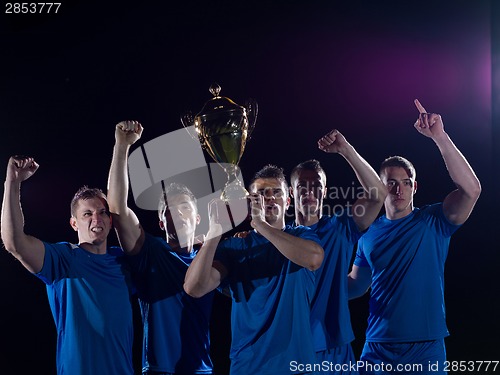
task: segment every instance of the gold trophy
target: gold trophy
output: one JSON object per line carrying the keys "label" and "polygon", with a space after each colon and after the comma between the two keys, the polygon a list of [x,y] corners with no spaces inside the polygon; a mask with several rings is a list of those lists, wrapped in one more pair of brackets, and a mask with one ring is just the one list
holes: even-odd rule
{"label": "gold trophy", "polygon": [[239,177],[239,171],[238,164],[243,154],[247,142],[255,126],[258,109],[257,102],[252,99],[248,100],[245,106],[240,106],[228,98],[220,96],[221,87],[215,83],[208,89],[214,97],[205,103],[204,107],[194,118],[190,112],[181,116],[181,122],[186,129],[193,126],[197,134],[193,136],[198,138],[201,145],[208,153],[226,172],[228,178],[220,198],[228,203],[229,200],[247,198],[248,193]]}

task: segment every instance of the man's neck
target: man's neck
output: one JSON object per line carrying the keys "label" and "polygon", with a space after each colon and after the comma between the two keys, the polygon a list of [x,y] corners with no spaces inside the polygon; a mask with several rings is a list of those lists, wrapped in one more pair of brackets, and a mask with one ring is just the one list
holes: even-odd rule
{"label": "man's neck", "polygon": [[87,251],[91,253],[96,254],[102,255],[107,253],[107,243],[105,242],[99,244],[95,244],[84,242],[83,243],[79,243],[79,247],[80,247]]}
{"label": "man's neck", "polygon": [[169,246],[171,247],[173,251],[178,252],[176,253],[188,254],[192,253],[194,245],[194,236],[191,237],[193,238],[191,238],[181,245],[178,241],[174,240],[172,240],[168,241]]}
{"label": "man's neck", "polygon": [[390,211],[386,209],[386,215],[387,219],[392,220],[397,220],[405,217],[409,215],[413,212],[413,205],[411,208],[403,211]]}
{"label": "man's neck", "polygon": [[295,215],[296,219],[295,220],[296,225],[310,226],[316,224],[319,220],[322,217],[321,212],[317,212],[310,214],[303,215],[301,212],[296,210]]}

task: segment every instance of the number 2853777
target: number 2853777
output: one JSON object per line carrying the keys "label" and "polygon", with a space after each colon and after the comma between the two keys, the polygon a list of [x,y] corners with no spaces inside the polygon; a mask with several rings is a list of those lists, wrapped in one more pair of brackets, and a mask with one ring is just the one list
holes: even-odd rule
{"label": "number 2853777", "polygon": [[5,4],[5,14],[44,14],[57,13],[62,3],[9,3],[9,2]]}

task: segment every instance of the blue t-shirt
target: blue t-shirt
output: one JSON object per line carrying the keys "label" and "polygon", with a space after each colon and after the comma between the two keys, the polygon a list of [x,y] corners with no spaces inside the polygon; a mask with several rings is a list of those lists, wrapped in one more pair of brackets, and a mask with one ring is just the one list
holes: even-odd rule
{"label": "blue t-shirt", "polygon": [[450,237],[460,226],[451,224],[445,217],[440,203],[419,208],[415,208],[411,214],[396,220],[390,220],[383,216],[375,221],[359,241],[355,264],[361,267],[370,267],[372,272],[372,282],[369,306],[370,310],[365,340],[373,342],[411,342],[440,339],[448,335],[445,317],[444,288],[444,267],[448,252]]}
{"label": "blue t-shirt", "polygon": [[138,254],[127,258],[131,264],[133,280],[137,289],[144,327],[143,346],[143,371],[151,371],[190,374],[211,374],[213,365],[210,356],[209,324],[213,298],[213,291],[201,298],[192,298],[184,292],[183,285],[187,269],[197,252],[193,251],[189,254],[181,254],[174,251],[163,238],[152,236],[146,233],[144,245]]}
{"label": "blue t-shirt", "polygon": [[132,311],[129,292],[127,272],[122,262],[124,257],[121,249],[114,247],[107,248],[107,253],[98,255],[66,242],[52,244],[44,242],[45,252],[43,268],[35,275],[45,282],[50,306],[57,330],[57,374],[62,375],[84,375],[107,374],[120,375],[133,374],[132,355],[133,333]]}
{"label": "blue t-shirt", "polygon": [[322,265],[316,272],[316,290],[313,300],[311,312],[311,325],[313,334],[315,350],[318,352],[342,346],[354,340],[354,334],[352,329],[348,301],[347,278],[355,245],[361,235],[352,217],[345,209],[342,214],[331,216],[322,216],[319,222],[309,227],[319,236],[325,253]]}
{"label": "blue t-shirt", "polygon": [[[262,375],[291,374],[290,362],[305,363],[314,363],[315,357],[310,326],[310,306],[314,293],[314,273],[290,261],[283,255],[262,235],[253,231],[245,238],[230,238],[219,244],[215,257],[228,269],[228,274],[224,282],[229,284],[232,300],[231,322],[232,326],[231,365],[231,375],[240,375],[257,374]],[[304,227],[293,228],[287,225],[284,232],[298,237],[320,243],[316,234],[308,228]]]}

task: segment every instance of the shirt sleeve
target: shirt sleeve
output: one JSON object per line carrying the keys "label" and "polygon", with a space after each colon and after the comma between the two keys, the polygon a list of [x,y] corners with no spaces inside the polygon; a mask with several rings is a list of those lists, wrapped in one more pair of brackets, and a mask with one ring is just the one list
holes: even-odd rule
{"label": "shirt sleeve", "polygon": [[444,213],[442,202],[422,207],[420,211],[424,219],[431,228],[440,235],[447,237],[451,237],[458,229],[462,225],[456,225],[449,222]]}
{"label": "shirt sleeve", "polygon": [[370,267],[370,266],[365,256],[363,249],[363,238],[361,238],[358,242],[357,247],[356,256],[354,260],[354,265],[355,265],[359,267]]}
{"label": "shirt sleeve", "polygon": [[45,249],[45,254],[42,269],[34,275],[42,280],[45,284],[50,285],[56,281],[68,276],[73,256],[72,255],[72,246],[68,243],[51,243],[43,242]]}

